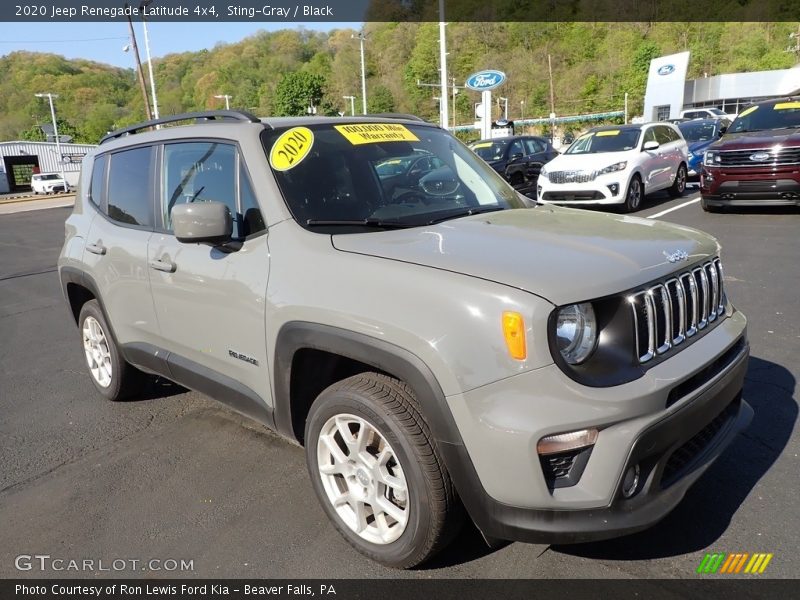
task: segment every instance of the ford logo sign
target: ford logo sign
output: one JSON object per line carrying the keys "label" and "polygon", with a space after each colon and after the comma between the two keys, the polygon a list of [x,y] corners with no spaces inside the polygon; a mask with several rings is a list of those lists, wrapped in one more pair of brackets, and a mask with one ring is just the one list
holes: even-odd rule
{"label": "ford logo sign", "polygon": [[770,160],[771,156],[768,152],[757,152],[750,155],[749,158],[751,161],[758,162],[764,162]]}
{"label": "ford logo sign", "polygon": [[505,81],[506,76],[503,72],[495,70],[486,70],[475,73],[468,78],[465,84],[467,88],[477,91],[486,91],[494,89],[501,85]]}
{"label": "ford logo sign", "polygon": [[666,64],[668,65],[664,65],[658,69],[657,74],[663,76],[668,75],[674,72],[675,70],[675,66],[671,64]]}

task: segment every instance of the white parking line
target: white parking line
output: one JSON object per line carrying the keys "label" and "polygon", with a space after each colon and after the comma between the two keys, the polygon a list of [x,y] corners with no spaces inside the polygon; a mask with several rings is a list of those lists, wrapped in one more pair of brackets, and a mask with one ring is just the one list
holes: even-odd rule
{"label": "white parking line", "polygon": [[700,198],[699,197],[681,204],[652,215],[647,216],[646,218],[653,219],[658,218],[669,213],[677,210],[689,205],[699,202]]}

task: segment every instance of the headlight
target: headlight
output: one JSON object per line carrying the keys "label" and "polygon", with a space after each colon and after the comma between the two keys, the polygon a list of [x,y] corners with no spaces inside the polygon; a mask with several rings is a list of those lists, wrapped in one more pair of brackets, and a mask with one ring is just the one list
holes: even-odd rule
{"label": "headlight", "polygon": [[627,161],[622,161],[599,170],[596,174],[601,175],[620,171],[624,170],[627,166]]}
{"label": "headlight", "polygon": [[582,303],[562,308],[559,312],[556,325],[556,338],[558,347],[564,359],[570,364],[574,365],[582,363],[589,357],[596,347],[597,335],[597,327],[594,309],[590,303]]}
{"label": "headlight", "polygon": [[703,162],[706,165],[712,165],[710,166],[720,165],[720,155],[718,151],[706,151]]}
{"label": "headlight", "polygon": [[539,176],[540,177],[548,178],[547,177],[548,173],[545,166],[543,166],[540,171]]}

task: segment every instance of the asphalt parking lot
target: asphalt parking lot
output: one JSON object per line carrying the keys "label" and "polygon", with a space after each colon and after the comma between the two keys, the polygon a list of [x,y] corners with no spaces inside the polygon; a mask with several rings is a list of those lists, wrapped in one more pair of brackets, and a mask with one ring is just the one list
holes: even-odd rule
{"label": "asphalt parking lot", "polygon": [[743,395],[755,410],[754,420],[667,519],[644,533],[602,543],[557,547],[516,543],[490,551],[472,528],[466,528],[454,545],[422,569],[404,572],[386,569],[361,557],[347,545],[326,519],[308,483],[303,451],[197,393],[163,382],[153,385],[142,400],[114,404],[103,400],[94,391],[80,353],[78,332],[63,303],[55,267],[68,207],[0,215],[0,521],[4,539],[0,547],[0,577],[51,576],[138,576],[142,573],[19,572],[13,564],[19,554],[44,554],[66,558],[192,559],[195,570],[145,576],[305,578],[457,577],[462,578],[692,578],[705,552],[771,552],[775,555],[763,577],[796,577],[800,567],[796,546],[800,533],[800,434],[797,427],[800,366],[800,317],[797,300],[800,283],[800,210],[749,210],[734,214],[704,214],[692,192],[675,201],[658,195],[637,216],[652,217],[709,231],[721,241],[728,294],[748,317],[752,356]]}

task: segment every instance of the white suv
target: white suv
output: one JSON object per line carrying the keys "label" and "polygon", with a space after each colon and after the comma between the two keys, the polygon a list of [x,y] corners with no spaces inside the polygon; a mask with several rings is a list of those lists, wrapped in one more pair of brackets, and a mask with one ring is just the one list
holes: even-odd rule
{"label": "white suv", "polygon": [[641,124],[594,128],[573,142],[565,153],[553,159],[541,170],[537,187],[537,200],[547,203],[570,204],[622,204],[627,212],[638,210],[644,195],[666,189],[675,198],[684,192],[687,174],[687,144],[676,125],[665,123]]}
{"label": "white suv", "polygon": [[69,187],[60,175],[53,173],[46,174],[33,174],[31,180],[31,187],[34,194],[49,194],[68,191]]}

